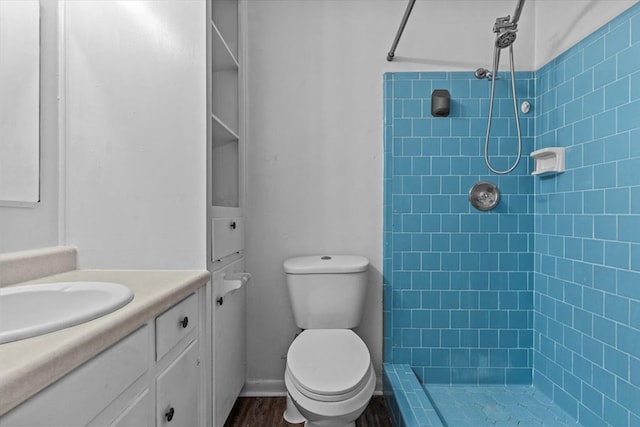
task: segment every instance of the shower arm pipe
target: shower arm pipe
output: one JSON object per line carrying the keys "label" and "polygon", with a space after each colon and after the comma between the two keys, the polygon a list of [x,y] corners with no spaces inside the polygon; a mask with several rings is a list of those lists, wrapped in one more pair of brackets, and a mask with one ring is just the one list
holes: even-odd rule
{"label": "shower arm pipe", "polygon": [[405,27],[409,17],[411,13],[416,0],[409,0],[408,4],[401,22],[390,50],[387,55],[387,61],[393,61],[396,49]]}
{"label": "shower arm pipe", "polygon": [[512,18],[511,21],[512,24],[517,24],[520,18],[521,13],[525,2],[525,0],[518,0],[518,2]]}

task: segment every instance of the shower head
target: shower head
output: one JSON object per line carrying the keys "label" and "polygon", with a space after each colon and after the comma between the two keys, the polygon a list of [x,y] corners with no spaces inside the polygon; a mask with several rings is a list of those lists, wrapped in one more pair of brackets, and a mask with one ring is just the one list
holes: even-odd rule
{"label": "shower head", "polygon": [[499,33],[496,38],[495,45],[497,48],[502,49],[511,46],[515,42],[517,29],[507,29]]}

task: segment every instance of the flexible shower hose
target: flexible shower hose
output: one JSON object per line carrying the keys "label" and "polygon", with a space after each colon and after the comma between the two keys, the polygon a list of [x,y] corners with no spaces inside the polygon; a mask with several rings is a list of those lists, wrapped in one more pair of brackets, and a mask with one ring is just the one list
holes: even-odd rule
{"label": "flexible shower hose", "polygon": [[510,63],[510,67],[512,94],[517,131],[518,148],[517,157],[515,163],[506,170],[502,171],[495,169],[491,164],[489,158],[489,145],[493,108],[495,88],[495,83],[498,73],[500,53],[500,49],[496,46],[494,51],[493,76],[491,80],[491,87],[489,112],[484,150],[484,156],[485,162],[490,171],[496,174],[503,175],[512,172],[518,165],[521,158],[522,144],[521,137],[521,133],[515,83],[515,71],[513,55],[513,46],[509,45]]}

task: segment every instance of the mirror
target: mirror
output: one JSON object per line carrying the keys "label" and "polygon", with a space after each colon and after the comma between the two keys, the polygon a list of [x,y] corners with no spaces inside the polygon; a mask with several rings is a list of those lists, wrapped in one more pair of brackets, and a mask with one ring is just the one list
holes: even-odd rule
{"label": "mirror", "polygon": [[39,201],[39,127],[40,79],[40,11],[39,0],[1,0],[0,5],[0,202],[34,203]]}

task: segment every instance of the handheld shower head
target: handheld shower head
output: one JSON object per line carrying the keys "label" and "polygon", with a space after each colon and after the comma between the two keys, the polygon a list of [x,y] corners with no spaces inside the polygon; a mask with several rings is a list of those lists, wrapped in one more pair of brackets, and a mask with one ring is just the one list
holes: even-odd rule
{"label": "handheld shower head", "polygon": [[495,45],[497,48],[502,49],[511,46],[515,42],[517,29],[506,29],[498,34],[496,38]]}

